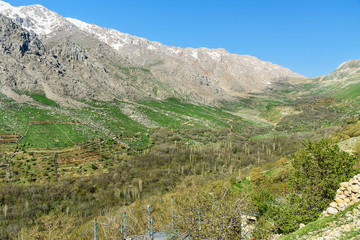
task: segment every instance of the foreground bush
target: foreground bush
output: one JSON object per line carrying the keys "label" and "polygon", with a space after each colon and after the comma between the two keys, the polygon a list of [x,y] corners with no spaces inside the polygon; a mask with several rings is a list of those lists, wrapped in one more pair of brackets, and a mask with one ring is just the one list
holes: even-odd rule
{"label": "foreground bush", "polygon": [[309,141],[304,143],[304,147],[298,150],[290,159],[292,166],[292,170],[290,182],[293,188],[292,192],[287,194],[286,197],[269,197],[258,200],[258,211],[262,214],[262,218],[272,223],[272,231],[277,232],[289,233],[298,229],[300,223],[307,223],[316,220],[324,209],[326,209],[333,200],[340,183],[348,180],[355,175],[354,165],[356,160],[355,156],[343,151],[336,145],[331,144],[330,140],[321,140],[316,142]]}
{"label": "foreground bush", "polygon": [[356,161],[356,157],[348,153],[343,151],[336,145],[332,145],[329,140],[322,140],[317,142],[308,142],[304,143],[304,147],[294,154],[291,160],[294,168],[293,175],[293,182],[295,186],[295,192],[300,198],[298,213],[303,216],[303,221],[307,222],[315,220],[324,209],[327,208],[335,196],[340,183],[348,180],[355,175],[354,166]]}

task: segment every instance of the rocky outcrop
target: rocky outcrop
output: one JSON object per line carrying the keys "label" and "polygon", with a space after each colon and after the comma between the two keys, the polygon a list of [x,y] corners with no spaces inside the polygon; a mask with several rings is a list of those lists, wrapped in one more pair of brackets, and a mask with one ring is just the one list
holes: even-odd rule
{"label": "rocky outcrop", "polygon": [[360,174],[354,176],[349,182],[345,182],[341,183],[334,200],[326,210],[322,214],[322,216],[326,216],[333,215],[337,213],[346,209],[347,207],[352,205],[360,201]]}
{"label": "rocky outcrop", "polygon": [[350,60],[343,63],[339,65],[337,69],[328,75],[324,77],[324,80],[340,80],[357,73],[360,73],[360,59],[355,59],[357,60]]}
{"label": "rocky outcrop", "polygon": [[7,54],[11,54],[19,57],[23,57],[26,53],[30,55],[33,54],[39,56],[43,55],[46,51],[45,47],[39,39],[34,35],[25,30],[18,25],[14,23],[11,19],[4,17],[0,17],[0,48],[3,52]]}
{"label": "rocky outcrop", "polygon": [[55,56],[60,57],[64,60],[71,61],[76,61],[85,62],[85,60],[89,58],[88,57],[85,50],[74,43],[73,43],[69,41],[64,41],[51,48],[51,53]]}

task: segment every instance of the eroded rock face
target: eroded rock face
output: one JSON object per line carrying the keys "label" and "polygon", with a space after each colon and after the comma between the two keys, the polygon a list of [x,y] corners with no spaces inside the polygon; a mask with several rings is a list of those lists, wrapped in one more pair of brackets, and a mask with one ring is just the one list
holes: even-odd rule
{"label": "eroded rock face", "polygon": [[5,17],[0,17],[0,38],[1,46],[0,44],[1,49],[4,53],[14,55],[22,58],[25,54],[41,56],[46,52],[46,48],[42,43],[35,35],[31,34],[27,31],[16,24],[10,19]]}
{"label": "eroded rock face", "polygon": [[322,216],[327,216],[336,214],[337,212],[345,210],[347,207],[352,205],[355,203],[360,201],[360,174],[359,174],[355,176],[348,182],[346,182],[340,183],[340,187],[337,191],[334,202],[331,203],[329,208],[327,208],[327,210],[322,213]]}

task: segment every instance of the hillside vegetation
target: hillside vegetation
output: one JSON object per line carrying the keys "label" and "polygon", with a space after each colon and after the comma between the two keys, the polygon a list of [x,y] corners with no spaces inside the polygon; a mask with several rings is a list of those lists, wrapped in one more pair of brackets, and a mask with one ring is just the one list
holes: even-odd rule
{"label": "hillside vegetation", "polygon": [[[150,100],[136,102],[122,101],[99,101],[83,102],[84,106],[75,108],[61,106],[49,99],[42,93],[27,93],[36,103],[18,103],[1,95],[0,148],[0,207],[0,239],[15,239],[20,236],[26,239],[87,239],[92,237],[92,219],[98,216],[100,238],[118,237],[124,209],[129,213],[128,234],[133,236],[147,233],[146,205],[150,203],[157,230],[166,230],[179,237],[189,233],[195,239],[217,239],[216,234],[226,225],[232,230],[222,232],[220,239],[247,237],[253,236],[260,239],[266,239],[278,234],[286,235],[298,229],[300,223],[308,223],[316,219],[332,200],[339,183],[346,180],[358,171],[360,164],[354,156],[359,150],[360,100],[351,86],[356,86],[358,78],[357,73],[338,79],[309,79],[306,83],[291,79],[275,84],[265,92],[249,94],[233,102],[221,102],[215,107],[193,104],[173,98],[162,101]],[[248,216],[256,216],[256,224],[244,223],[238,213],[244,213]],[[202,210],[202,232],[198,232],[198,203]],[[177,219],[172,226],[171,211],[176,211]],[[214,203],[225,207],[214,212],[212,207]],[[222,213],[226,220],[220,222],[209,219],[218,219]],[[216,231],[207,226],[217,226]],[[170,205],[173,196],[175,205]]]}

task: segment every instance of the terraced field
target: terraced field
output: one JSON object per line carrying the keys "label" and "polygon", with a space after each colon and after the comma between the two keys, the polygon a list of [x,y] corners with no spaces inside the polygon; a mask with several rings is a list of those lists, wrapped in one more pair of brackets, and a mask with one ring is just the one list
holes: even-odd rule
{"label": "terraced field", "polygon": [[0,166],[0,182],[6,182],[10,181],[15,182],[40,182],[67,176],[85,176],[97,172],[99,173],[106,172],[108,168],[121,161],[127,155],[129,150],[126,146],[111,139],[106,140],[98,139],[88,141],[78,142],[76,146],[53,150],[46,150],[32,149],[25,145],[21,145],[7,144],[3,144],[0,150],[0,154],[2,162]]}
{"label": "terraced field", "polygon": [[79,142],[96,138],[124,137],[124,142],[136,148],[144,148],[148,138],[146,135],[148,129],[159,127],[178,128],[229,128],[235,131],[239,131],[246,126],[259,124],[255,121],[245,120],[238,115],[220,108],[183,103],[175,99],[171,99],[164,101],[146,101],[138,103],[121,101],[111,102],[100,102],[96,101],[83,103],[87,106],[80,108],[61,107],[53,103],[44,96],[40,94],[28,94],[38,103],[34,104],[19,104],[1,95],[0,119],[0,132],[9,135],[24,136],[19,140],[19,144],[25,144],[32,148],[50,149],[74,146]]}
{"label": "terraced field", "polygon": [[0,144],[9,143],[17,143],[22,136],[18,135],[9,134],[3,133],[5,134],[0,134]]}

